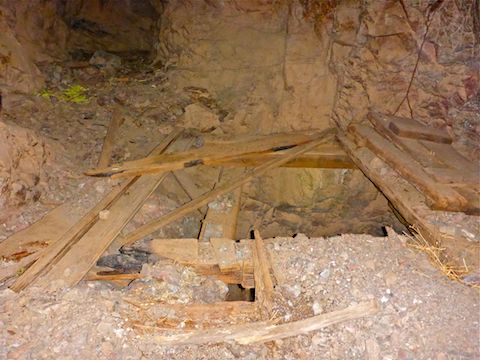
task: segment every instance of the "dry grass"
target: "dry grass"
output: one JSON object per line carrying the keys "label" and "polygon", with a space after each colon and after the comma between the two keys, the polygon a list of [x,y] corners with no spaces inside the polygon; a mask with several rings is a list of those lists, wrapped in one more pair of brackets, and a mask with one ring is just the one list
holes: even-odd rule
{"label": "dry grass", "polygon": [[471,284],[466,284],[461,277],[469,272],[468,265],[464,262],[464,267],[456,267],[449,264],[446,262],[444,254],[445,248],[438,247],[433,245],[428,242],[417,228],[411,226],[412,233],[415,235],[405,234],[411,241],[408,244],[409,247],[425,253],[428,257],[433,265],[441,271],[446,276],[450,279],[471,286]]}

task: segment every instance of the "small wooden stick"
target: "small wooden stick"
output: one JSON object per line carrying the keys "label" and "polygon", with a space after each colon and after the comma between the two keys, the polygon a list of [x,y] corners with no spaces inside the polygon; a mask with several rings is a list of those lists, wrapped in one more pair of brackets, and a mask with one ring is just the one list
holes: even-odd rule
{"label": "small wooden stick", "polygon": [[97,167],[103,168],[108,166],[110,162],[112,153],[113,151],[115,138],[118,131],[124,120],[120,110],[117,106],[113,112],[112,118],[109,125],[104,141],[101,154],[99,160]]}
{"label": "small wooden stick", "polygon": [[178,345],[216,343],[234,341],[243,345],[266,342],[304,334],[346,321],[358,319],[362,317],[374,315],[380,310],[376,301],[370,301],[351,306],[345,309],[315,316],[306,319],[293,322],[276,325],[271,322],[255,322],[247,324],[204,330],[168,335],[159,335],[155,336],[156,343],[160,345]]}

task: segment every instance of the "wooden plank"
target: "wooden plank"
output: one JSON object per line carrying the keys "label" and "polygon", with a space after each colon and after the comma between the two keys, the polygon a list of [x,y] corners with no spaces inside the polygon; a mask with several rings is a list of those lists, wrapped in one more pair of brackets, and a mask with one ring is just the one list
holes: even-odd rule
{"label": "wooden plank", "polygon": [[[457,267],[462,267],[466,264],[470,270],[480,268],[480,248],[477,243],[463,236],[447,234],[441,231],[439,222],[443,216],[443,212],[430,210],[425,203],[425,197],[411,184],[401,177],[383,161],[368,149],[364,147],[357,148],[353,142],[341,135],[336,135],[341,143],[360,169],[379,189],[407,222],[431,244],[436,247],[445,248],[444,257],[445,263]],[[455,234],[461,234],[462,222],[453,224],[459,227],[458,231],[454,231]],[[446,218],[450,218],[450,214],[447,213]]]}
{"label": "wooden plank", "polygon": [[318,137],[317,135],[295,134],[282,134],[265,137],[261,139],[255,138],[254,140],[241,142],[237,143],[205,146],[201,148],[176,154],[168,154],[161,156],[152,156],[145,158],[113,165],[114,166],[98,169],[93,169],[86,172],[87,175],[96,176],[104,176],[121,177],[178,170],[199,165],[218,165],[225,161],[237,158],[239,155],[253,153],[269,151],[279,151],[299,145],[304,144]]}
{"label": "wooden plank", "polygon": [[89,271],[83,280],[90,281],[121,281],[125,280],[130,281],[138,279],[142,279],[143,275],[138,273],[119,273],[115,271],[108,272],[102,271],[104,272]]}
{"label": "wooden plank", "polygon": [[452,142],[452,138],[446,130],[440,129],[430,126],[425,125],[413,119],[393,116],[388,116],[389,120],[389,129],[398,136],[422,140],[427,140],[433,142],[451,144]]}
{"label": "wooden plank", "polygon": [[[151,252],[159,256],[170,259],[182,265],[191,267],[198,275],[216,276],[220,280],[228,284],[241,284],[246,276],[250,275],[250,281],[247,277],[245,281],[246,288],[254,288],[253,277],[253,267],[249,269],[250,273],[246,274],[240,266],[238,271],[222,272],[216,259],[207,257],[201,257],[200,252],[205,253],[205,246],[211,247],[210,243],[199,243],[197,239],[155,239],[150,242],[149,249]],[[242,264],[245,259],[243,258],[237,261]],[[209,249],[212,253],[214,249]],[[199,250],[203,247],[202,251]]]}
{"label": "wooden plank", "polygon": [[235,180],[212,190],[173,211],[157,220],[151,222],[140,227],[129,234],[124,238],[119,240],[118,244],[122,246],[131,244],[137,241],[168,224],[205,205],[213,199],[229,192],[252,180],[254,177],[259,176],[265,173],[269,170],[277,167],[283,164],[328,140],[333,134],[332,129],[324,130],[320,135],[318,139],[304,145],[288,150],[282,158],[273,160],[251,170]]}
{"label": "wooden plank", "polygon": [[149,311],[152,306],[159,311],[166,315],[157,320],[148,315],[149,320],[156,320],[156,326],[145,326],[142,322],[134,321],[132,327],[144,330],[160,330],[173,329],[177,330],[182,327],[185,330],[196,329],[194,330],[210,328],[219,323],[232,322],[236,323],[243,322],[247,319],[257,318],[257,308],[253,302],[240,301],[220,302],[205,304],[170,304],[157,301],[149,304],[139,303],[136,299],[124,298],[124,301],[135,306],[136,310],[141,312],[145,311]]}
{"label": "wooden plank", "polygon": [[102,148],[101,154],[97,165],[99,168],[103,168],[109,165],[114,147],[115,141],[118,131],[124,120],[121,111],[117,106],[113,112],[112,118],[109,124]]}
{"label": "wooden plank", "polygon": [[242,276],[240,284],[245,288],[254,288],[255,286],[254,274],[253,255],[253,251],[252,240],[246,240],[244,239],[237,243],[237,248],[239,252],[243,254],[242,271]]}
{"label": "wooden plank", "polygon": [[443,184],[463,184],[470,185],[473,189],[477,191],[480,187],[480,174],[477,176],[469,172],[464,172],[457,169],[447,168],[425,168],[425,171],[429,173],[435,180]]}
{"label": "wooden plank", "polygon": [[2,266],[0,269],[0,284],[11,278],[19,275],[25,271],[29,266],[39,258],[41,252],[37,252],[29,255],[20,259],[20,260],[16,262],[12,262],[12,263],[6,266]]}
{"label": "wooden plank", "polygon": [[20,276],[10,288],[14,291],[20,291],[34,282],[43,274],[48,270],[69,250],[71,245],[78,241],[98,219],[98,214],[102,211],[108,209],[131,184],[127,181],[116,187],[100,202],[93,208],[78,222],[71,227],[62,235],[60,239],[52,244],[43,251],[37,261]]}
{"label": "wooden plank", "polygon": [[[60,239],[44,250],[38,260],[21,275],[12,286],[11,289],[15,291],[20,291],[38,279],[43,274],[50,270],[59,260],[63,255],[67,253],[74,244],[97,222],[100,211],[107,210],[111,207],[113,203],[119,199],[130,187],[134,185],[139,178],[137,177],[128,180],[117,186],[107,195],[79,221],[65,232]],[[152,152],[162,152],[179,136],[182,131],[177,129],[165,138]]]}
{"label": "wooden plank", "polygon": [[445,166],[440,160],[436,158],[432,152],[428,149],[417,139],[403,138],[396,135],[389,128],[389,116],[375,112],[370,112],[367,117],[378,132],[393,142],[397,146],[409,154],[424,167],[435,168],[441,168]]}
{"label": "wooden plank", "polygon": [[43,249],[61,237],[80,217],[79,211],[69,203],[65,203],[52,210],[39,220],[28,227],[15,233],[0,243],[0,257],[9,260],[17,260],[22,257],[20,254],[26,256]]}
{"label": "wooden plank", "polygon": [[209,344],[233,341],[243,345],[259,343],[291,337],[309,333],[339,323],[377,314],[379,311],[379,306],[375,301],[372,301],[350,306],[345,309],[315,316],[301,320],[277,325],[271,322],[256,322],[245,324],[212,329],[177,333],[178,334],[156,335],[155,338],[156,343],[160,345],[186,345],[193,344],[197,345],[211,343]]}
{"label": "wooden plank", "polygon": [[[283,165],[281,167],[296,168],[301,168],[350,169],[357,168],[345,152],[338,147],[331,144],[325,144],[314,149],[298,157]],[[249,154],[245,154],[238,157],[220,162],[223,167],[241,167],[245,168],[250,167],[254,167],[273,159],[281,157],[284,151],[279,151],[275,152],[266,152]]]}
{"label": "wooden plank", "polygon": [[180,263],[194,263],[199,262],[199,256],[198,239],[192,239],[156,239],[152,240],[149,244],[149,249],[155,254],[167,258],[174,260]]}
{"label": "wooden plank", "polygon": [[[172,177],[174,178],[178,185],[185,193],[189,198],[191,200],[195,199],[195,198],[200,196],[204,193],[196,185],[189,174],[185,173],[185,170],[180,170],[175,172],[171,172]],[[197,209],[201,216],[203,217],[207,211],[207,207],[204,207]]]}
{"label": "wooden plank", "polygon": [[404,177],[413,183],[423,192],[428,196],[431,201],[432,207],[443,210],[456,211],[464,211],[468,205],[468,201],[456,191],[445,185],[435,182],[412,157],[397,148],[386,139],[377,133],[373,128],[359,125],[354,125],[349,127],[349,131],[355,135],[358,144],[365,143],[372,151],[389,164]]}
{"label": "wooden plank", "polygon": [[466,158],[462,155],[454,148],[450,145],[442,144],[431,142],[425,141],[421,141],[422,144],[431,151],[434,156],[447,166],[451,168],[456,169],[462,172],[469,173],[469,178],[478,178],[480,175],[480,165],[478,161],[472,161]]}
{"label": "wooden plank", "polygon": [[240,187],[229,193],[217,198],[208,204],[207,213],[204,220],[203,219],[199,237],[199,241],[209,241],[211,237],[222,238],[235,239],[238,214],[240,209],[242,188]]}
{"label": "wooden plank", "polygon": [[217,262],[221,272],[241,272],[241,264],[236,255],[235,241],[231,239],[221,238],[210,238],[210,242],[214,250],[217,260]]}
{"label": "wooden plank", "polygon": [[265,248],[263,240],[260,235],[259,231],[255,228],[254,232],[255,240],[254,238],[253,257],[254,276],[255,282],[255,293],[256,301],[259,305],[263,318],[270,318],[274,304],[274,283],[270,271],[270,263],[267,252]]}

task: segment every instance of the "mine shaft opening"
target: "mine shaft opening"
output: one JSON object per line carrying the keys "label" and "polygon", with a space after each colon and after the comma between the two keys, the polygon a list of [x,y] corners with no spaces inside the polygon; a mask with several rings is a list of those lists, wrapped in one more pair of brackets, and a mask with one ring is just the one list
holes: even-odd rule
{"label": "mine shaft opening", "polygon": [[[6,325],[0,333],[0,358],[53,358],[43,350],[85,358],[187,358],[203,356],[197,349],[209,351],[212,358],[444,358],[448,355],[476,358],[480,351],[471,334],[478,330],[478,319],[472,316],[479,304],[471,288],[480,284],[479,182],[480,120],[478,61],[480,38],[480,1],[237,0],[0,0],[0,323]],[[334,325],[341,319],[347,324],[323,330],[326,324]]]}

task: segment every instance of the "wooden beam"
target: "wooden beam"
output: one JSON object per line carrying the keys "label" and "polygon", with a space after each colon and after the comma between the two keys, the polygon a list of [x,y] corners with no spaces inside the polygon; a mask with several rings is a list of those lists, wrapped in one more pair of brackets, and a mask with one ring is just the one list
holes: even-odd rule
{"label": "wooden beam", "polygon": [[[283,165],[280,167],[295,168],[313,168],[336,169],[356,169],[355,165],[345,152],[340,148],[329,144],[325,144],[303,154]],[[284,151],[279,151],[275,152],[267,152],[247,154],[228,160],[220,162],[223,167],[242,167],[246,168],[251,167],[255,167],[273,159],[281,157]]]}
{"label": "wooden beam", "polygon": [[406,152],[422,165],[423,167],[434,168],[438,168],[445,167],[441,160],[436,158],[433,153],[418,140],[409,138],[401,138],[389,129],[389,121],[390,117],[376,112],[370,112],[367,117],[374,127],[375,127],[376,131],[393,142],[397,146],[401,149]]}
{"label": "wooden beam", "polygon": [[112,117],[108,127],[97,166],[97,167],[102,168],[106,167],[109,165],[114,147],[115,140],[118,131],[124,120],[121,111],[119,107],[115,107]]}
{"label": "wooden beam", "polygon": [[255,137],[251,140],[246,140],[236,143],[216,145],[214,144],[197,149],[180,153],[163,155],[164,156],[152,156],[137,160],[116,164],[110,167],[90,170],[86,172],[87,175],[96,176],[104,176],[121,177],[171,171],[187,168],[200,165],[210,165],[215,166],[225,162],[239,157],[239,155],[270,151],[272,152],[279,151],[307,143],[318,137],[316,134],[281,134],[279,135],[273,135],[259,139]]}
{"label": "wooden beam", "polygon": [[0,259],[3,258],[7,260],[19,260],[22,256],[27,256],[43,249],[60,238],[80,217],[78,210],[73,207],[71,203],[65,203],[52,210],[39,220],[28,227],[15,233],[0,243]]}
{"label": "wooden beam", "polygon": [[398,136],[422,140],[428,140],[434,142],[450,144],[452,143],[452,139],[446,130],[436,128],[431,126],[427,126],[413,119],[393,116],[388,116],[389,122],[389,129]]}
{"label": "wooden beam", "polygon": [[160,302],[156,302],[151,305],[139,303],[136,299],[125,298],[124,301],[134,306],[140,312],[149,310],[153,306],[157,309],[161,309],[162,312],[169,315],[156,320],[156,326],[146,326],[140,322],[134,321],[131,326],[142,330],[158,330],[173,329],[178,330],[180,323],[182,323],[182,328],[186,330],[201,329],[211,328],[219,323],[232,322],[240,322],[257,317],[257,309],[254,302],[238,301],[220,302],[205,304],[171,304]]}
{"label": "wooden beam", "polygon": [[235,241],[231,239],[221,238],[211,238],[209,239],[214,251],[220,271],[223,273],[236,272],[240,272],[242,267],[240,262],[236,255]]}
{"label": "wooden beam", "polygon": [[219,343],[233,341],[243,345],[261,343],[301,335],[343,322],[358,319],[367,316],[371,316],[379,313],[379,305],[374,301],[370,301],[351,306],[345,309],[315,316],[301,320],[277,325],[270,322],[256,322],[213,329],[192,331],[169,335],[156,335],[155,340],[158,345],[169,346],[176,345],[197,345],[211,343]]}
{"label": "wooden beam", "polygon": [[253,169],[230,183],[225,184],[211,191],[172,211],[159,219],[146,224],[133,231],[124,238],[119,240],[118,244],[121,246],[129,245],[137,241],[168,224],[205,205],[215,198],[231,191],[250,181],[255,177],[263,174],[270,170],[279,166],[315,147],[329,140],[333,134],[332,129],[324,130],[320,135],[318,139],[306,144],[294,148],[287,151],[282,158],[273,160]]}
{"label": "wooden beam", "polygon": [[[125,193],[129,189],[131,189],[135,184],[137,188],[147,184],[136,184],[140,177],[135,177],[124,182],[116,187],[78,222],[74,225],[57,241],[43,251],[39,259],[18,278],[12,286],[11,289],[15,291],[19,291],[36,281],[42,275],[44,275],[52,269],[71,249],[97,222],[100,211],[106,210],[110,210],[113,204],[117,202]],[[180,134],[182,130],[175,130],[160,143],[152,152],[163,152]],[[98,244],[97,238],[92,242]],[[101,225],[106,225],[102,221]],[[88,273],[89,268],[85,269]],[[79,259],[73,259],[74,262]]]}
{"label": "wooden beam", "polygon": [[431,199],[433,208],[437,209],[453,211],[464,211],[468,206],[468,201],[456,191],[445,185],[435,182],[411,156],[397,148],[386,139],[376,132],[373,128],[359,125],[354,125],[349,127],[349,131],[354,134],[358,145],[366,144],[372,151],[389,164],[403,176],[414,184]]}
{"label": "wooden beam", "polygon": [[[446,263],[459,267],[466,265],[473,271],[480,268],[480,248],[478,244],[460,235],[462,231],[462,221],[457,221],[454,225],[459,229],[447,234],[441,231],[440,227],[443,218],[450,218],[451,214],[438,211],[433,211],[427,207],[424,196],[411,184],[400,176],[390,167],[386,163],[365,147],[358,147],[343,135],[336,135],[347,152],[366,176],[373,182],[414,230],[418,232],[434,247],[445,248],[444,254]],[[457,214],[466,218],[469,215]],[[476,235],[480,236],[477,229]],[[457,234],[452,237],[452,233]]]}
{"label": "wooden beam", "polygon": [[[250,253],[246,253],[245,244],[239,244],[243,258],[237,260],[238,266],[232,263],[221,271],[217,257],[214,254],[214,250],[210,243],[200,242],[196,239],[154,239],[149,244],[149,250],[154,254],[164,258],[170,259],[179,264],[190,267],[199,275],[214,276],[220,280],[228,284],[241,284],[246,288],[254,288],[253,273],[253,267],[246,268],[243,266],[244,262],[251,259]],[[229,240],[234,244],[234,240]]]}
{"label": "wooden beam", "polygon": [[263,241],[258,230],[255,228],[254,233],[253,261],[255,285],[255,296],[261,312],[264,319],[268,319],[271,316],[274,304],[274,283],[270,271],[271,267],[267,252]]}
{"label": "wooden beam", "polygon": [[[240,210],[242,187],[240,187],[220,197],[218,197],[208,204],[206,216],[202,222],[199,238],[200,241],[208,241],[212,238],[220,238],[235,239],[238,214]],[[220,176],[225,180],[225,175]],[[221,177],[218,181],[222,181]],[[224,174],[223,170],[221,173]]]}

